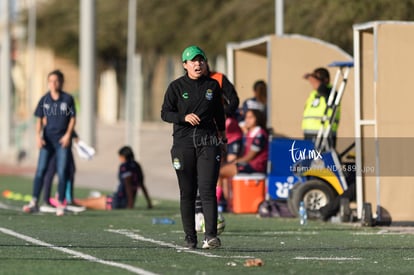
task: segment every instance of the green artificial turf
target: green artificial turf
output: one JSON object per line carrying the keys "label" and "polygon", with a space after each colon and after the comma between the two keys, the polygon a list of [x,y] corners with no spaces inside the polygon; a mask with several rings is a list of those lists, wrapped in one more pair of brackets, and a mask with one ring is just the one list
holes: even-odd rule
{"label": "green artificial turf", "polygon": [[[96,211],[88,210],[78,214],[70,214],[60,217],[50,214],[26,214],[19,211],[24,202],[0,197],[0,220],[0,274],[170,274],[345,274],[414,274],[414,235],[398,233],[378,228],[365,228],[355,224],[336,224],[311,221],[305,226],[300,226],[298,220],[293,218],[259,218],[254,215],[238,215],[225,213],[226,225],[224,233],[220,237],[222,241],[222,247],[214,250],[185,250],[180,246],[184,243],[178,201],[155,200],[154,209],[146,210],[144,198],[139,197],[135,210]],[[0,192],[7,190],[24,194],[30,194],[32,188],[30,179],[0,175]],[[170,217],[176,222],[172,225],[152,224],[153,217]],[[247,258],[260,258],[265,265],[257,267],[244,267]],[[76,196],[86,196],[90,190],[84,189],[76,189]],[[44,243],[53,245],[45,248]],[[200,241],[203,234],[199,234]],[[15,236],[9,233],[22,235]]]}

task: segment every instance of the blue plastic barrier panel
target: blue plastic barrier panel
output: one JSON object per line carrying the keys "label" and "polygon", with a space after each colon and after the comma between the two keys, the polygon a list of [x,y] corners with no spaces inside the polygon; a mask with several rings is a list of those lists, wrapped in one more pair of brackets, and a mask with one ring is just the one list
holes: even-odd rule
{"label": "blue plastic barrier panel", "polygon": [[268,185],[268,192],[271,199],[287,199],[289,190],[296,183],[301,180],[294,173],[295,164],[306,159],[311,159],[320,156],[320,153],[315,150],[313,142],[308,140],[291,139],[283,138],[275,138],[271,140],[269,150],[269,162]]}
{"label": "blue plastic barrier panel", "polygon": [[301,140],[281,138],[275,138],[270,142],[269,157],[269,163],[270,167],[268,175],[272,176],[287,177],[293,175],[294,165],[299,162],[306,159],[313,159],[319,156],[321,154],[315,150],[313,142],[308,140]]}
{"label": "blue plastic barrier panel", "polygon": [[269,176],[268,179],[268,190],[269,198],[275,200],[284,200],[288,199],[289,194],[289,190],[293,187],[293,185],[300,181],[297,177],[291,176],[285,177],[273,176]]}

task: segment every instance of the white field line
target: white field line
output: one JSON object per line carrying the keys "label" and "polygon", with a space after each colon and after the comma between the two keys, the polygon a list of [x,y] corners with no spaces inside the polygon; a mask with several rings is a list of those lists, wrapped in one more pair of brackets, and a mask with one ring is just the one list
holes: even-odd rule
{"label": "white field line", "polygon": [[134,266],[129,265],[116,262],[103,260],[90,255],[79,252],[69,249],[62,247],[56,246],[33,238],[16,232],[2,227],[0,227],[0,232],[17,238],[33,244],[49,248],[68,254],[75,256],[75,257],[83,259],[87,261],[94,262],[123,269],[124,269],[133,273],[143,275],[156,275],[156,274]]}
{"label": "white field line", "polygon": [[[318,235],[321,233],[314,231],[269,231],[265,231],[261,232],[256,232],[250,234],[252,235],[257,236],[264,235],[262,236],[275,235],[273,236],[282,235]],[[240,234],[240,232],[226,231],[226,235],[239,234]],[[178,230],[171,231],[171,233],[173,233],[182,234],[183,232]],[[245,233],[247,237],[249,234],[249,233]]]}
{"label": "white field line", "polygon": [[270,231],[266,232],[262,232],[258,234],[267,235],[318,235],[321,233],[314,231],[309,232],[305,231]]}
{"label": "white field line", "polygon": [[222,256],[196,250],[190,249],[189,249],[185,247],[170,243],[149,238],[144,237],[132,231],[123,229],[117,230],[108,229],[106,231],[123,235],[135,240],[137,240],[152,243],[162,246],[171,248],[175,249],[179,252],[184,252],[212,258],[235,258],[244,259],[253,258],[255,257],[249,256]]}
{"label": "white field line", "polygon": [[380,230],[382,231],[374,232],[356,232],[351,234],[354,235],[360,235],[364,236],[364,235],[368,236],[373,235],[405,235],[410,233],[404,232],[398,232],[384,231]]}
{"label": "white field line", "polygon": [[0,209],[12,210],[22,212],[22,209],[21,208],[8,205],[1,202],[0,203]]}
{"label": "white field line", "polygon": [[309,260],[326,261],[357,261],[362,260],[362,258],[346,257],[296,257],[293,259],[298,260]]}

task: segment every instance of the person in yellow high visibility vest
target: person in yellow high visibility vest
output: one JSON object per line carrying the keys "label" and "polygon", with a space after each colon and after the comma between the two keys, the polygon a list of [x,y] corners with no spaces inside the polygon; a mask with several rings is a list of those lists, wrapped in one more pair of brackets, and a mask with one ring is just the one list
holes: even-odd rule
{"label": "person in yellow high visibility vest", "polygon": [[[328,70],[324,68],[317,68],[311,73],[305,74],[304,78],[308,80],[313,89],[306,100],[302,122],[302,128],[305,139],[315,141],[318,132],[321,127],[321,121],[323,116],[324,116],[327,103],[332,87],[330,83],[330,75]],[[338,108],[336,114],[334,122],[331,128],[331,132],[329,138],[329,142],[333,149],[336,145],[337,132],[340,116],[340,108]],[[332,110],[329,110],[328,117],[332,115]],[[328,121],[325,122],[325,128],[328,124]]]}

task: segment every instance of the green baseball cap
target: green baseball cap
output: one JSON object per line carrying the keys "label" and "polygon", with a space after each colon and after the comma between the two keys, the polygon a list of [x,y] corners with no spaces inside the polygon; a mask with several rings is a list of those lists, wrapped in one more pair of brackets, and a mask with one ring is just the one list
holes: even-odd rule
{"label": "green baseball cap", "polygon": [[206,56],[202,49],[197,46],[190,46],[185,49],[184,50],[182,54],[182,60],[183,62],[188,61],[194,59],[197,55],[201,55],[204,59],[205,60],[207,60]]}

